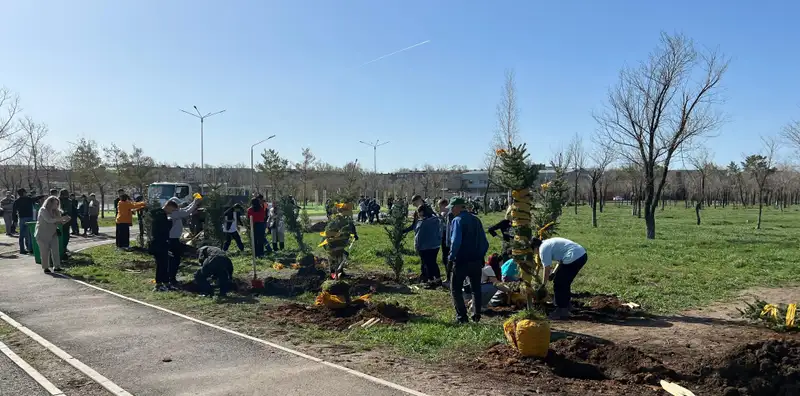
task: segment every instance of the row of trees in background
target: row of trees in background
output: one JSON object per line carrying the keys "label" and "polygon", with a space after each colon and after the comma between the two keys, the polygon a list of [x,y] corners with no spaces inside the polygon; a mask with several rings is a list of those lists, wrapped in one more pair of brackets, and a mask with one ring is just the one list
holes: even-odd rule
{"label": "row of trees in background", "polygon": [[[646,237],[653,240],[656,235],[656,214],[660,205],[663,210],[667,200],[693,202],[697,216],[697,225],[701,224],[701,211],[704,205],[725,206],[732,204],[759,206],[757,228],[761,227],[762,209],[765,204],[783,208],[800,200],[800,174],[791,164],[778,162],[778,137],[762,137],[763,148],[725,166],[715,165],[704,142],[716,133],[725,119],[719,110],[721,82],[729,66],[729,59],[714,50],[701,51],[687,36],[662,34],[660,44],[645,61],[636,66],[623,68],[617,84],[609,90],[607,101],[602,111],[593,114],[599,129],[590,136],[591,145],[587,147],[578,135],[565,148],[557,150],[549,162],[555,170],[570,170],[572,195],[571,200],[576,215],[580,203],[585,199],[591,207],[591,225],[598,227],[597,212],[601,212],[609,190],[632,203],[632,214],[644,218]],[[502,89],[501,99],[497,106],[497,124],[485,162],[490,181],[484,197],[498,178],[495,151],[519,143],[519,114],[514,71],[507,71]],[[787,126],[782,137],[800,151],[800,120]],[[674,171],[681,164],[685,170]]]}

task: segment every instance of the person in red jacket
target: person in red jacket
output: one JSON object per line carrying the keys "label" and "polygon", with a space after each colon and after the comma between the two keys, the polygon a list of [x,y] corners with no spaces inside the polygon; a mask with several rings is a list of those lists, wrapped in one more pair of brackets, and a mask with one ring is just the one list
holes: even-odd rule
{"label": "person in red jacket", "polygon": [[266,234],[266,209],[258,198],[251,199],[251,205],[247,212],[248,219],[253,222],[253,234],[252,236],[254,244],[254,252],[257,258],[264,257],[264,249]]}

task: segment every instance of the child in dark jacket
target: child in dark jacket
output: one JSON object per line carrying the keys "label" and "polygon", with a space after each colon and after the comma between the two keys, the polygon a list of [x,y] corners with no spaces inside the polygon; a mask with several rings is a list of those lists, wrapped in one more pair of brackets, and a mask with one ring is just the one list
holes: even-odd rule
{"label": "child in dark jacket", "polygon": [[172,227],[172,222],[168,219],[168,215],[179,208],[175,201],[168,201],[163,208],[154,209],[150,212],[151,220],[151,226],[149,251],[154,257],[156,264],[156,275],[154,292],[163,291],[168,291],[170,258],[169,254],[169,234]]}
{"label": "child in dark jacket", "polygon": [[226,256],[224,251],[218,248],[209,246],[203,246],[198,251],[198,257],[201,267],[195,274],[195,282],[198,287],[198,291],[203,295],[209,296],[213,296],[214,291],[208,279],[216,279],[219,290],[219,297],[226,297],[229,286],[233,276],[233,265],[230,259]]}

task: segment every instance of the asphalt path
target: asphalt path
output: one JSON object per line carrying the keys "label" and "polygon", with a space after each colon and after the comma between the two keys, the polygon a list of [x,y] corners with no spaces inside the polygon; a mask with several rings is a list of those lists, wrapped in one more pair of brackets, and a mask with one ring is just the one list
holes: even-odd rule
{"label": "asphalt path", "polygon": [[[334,396],[343,395],[399,396],[407,393],[311,360],[307,359],[90,288],[68,279],[43,274],[30,255],[16,258],[3,258],[0,264],[0,310],[98,372],[127,391],[137,396],[160,395],[320,395]],[[103,242],[79,242],[78,238],[69,246],[73,249]]]}
{"label": "asphalt path", "polygon": [[26,373],[5,355],[0,352],[0,396],[49,396],[49,394]]}

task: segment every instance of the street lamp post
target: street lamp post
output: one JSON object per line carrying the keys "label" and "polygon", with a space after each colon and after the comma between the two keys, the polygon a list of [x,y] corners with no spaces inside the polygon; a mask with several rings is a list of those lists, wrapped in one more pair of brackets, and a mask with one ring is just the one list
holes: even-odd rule
{"label": "street lamp post", "polygon": [[204,120],[209,117],[225,112],[227,110],[223,110],[211,113],[208,113],[204,115],[199,112],[197,106],[192,106],[197,114],[180,109],[180,111],[199,119],[201,127],[200,129],[201,139],[201,178],[200,191],[202,195],[203,191],[203,185],[205,182],[204,155]]}
{"label": "street lamp post", "polygon": [[373,167],[374,177],[376,178],[375,187],[376,188],[375,193],[375,198],[378,199],[377,182],[377,148],[381,146],[385,145],[389,143],[389,141],[383,142],[381,143],[378,139],[374,142],[369,142],[361,141],[359,142],[363,144],[369,146],[373,148]]}
{"label": "street lamp post", "polygon": [[254,148],[258,145],[267,141],[275,137],[277,135],[272,135],[267,138],[260,141],[252,145],[251,146],[250,154],[251,164],[251,190],[252,188],[251,195],[255,191],[256,181],[256,175],[254,167]]}

